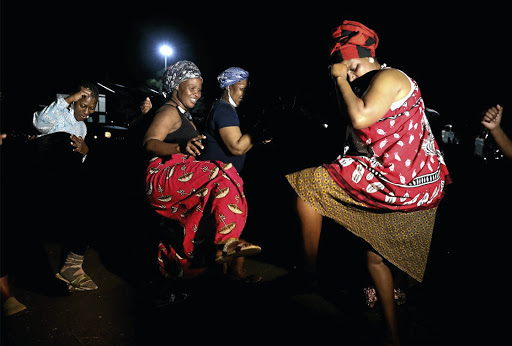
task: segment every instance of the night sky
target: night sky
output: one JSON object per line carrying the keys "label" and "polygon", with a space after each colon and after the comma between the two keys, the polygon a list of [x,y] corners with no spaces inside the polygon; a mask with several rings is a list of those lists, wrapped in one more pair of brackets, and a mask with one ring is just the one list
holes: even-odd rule
{"label": "night sky", "polygon": [[281,97],[295,96],[302,103],[319,112],[330,112],[328,104],[332,104],[332,82],[328,76],[330,33],[344,19],[357,20],[376,31],[380,39],[377,55],[380,62],[399,68],[418,81],[427,106],[435,109],[452,122],[463,124],[477,122],[484,107],[499,102],[505,104],[503,89],[504,67],[508,66],[505,39],[504,8],[490,6],[448,10],[432,5],[404,7],[374,6],[357,7],[355,3],[326,6],[307,5],[274,9],[258,1],[229,6],[224,2],[206,7],[197,4],[179,5],[169,2],[120,3],[118,7],[103,8],[106,2],[60,2],[27,4],[19,0],[1,3],[1,62],[2,128],[8,128],[25,119],[30,119],[34,110],[53,101],[56,92],[69,92],[82,80],[116,83],[135,88],[142,86],[146,80],[157,76],[163,71],[164,58],[158,51],[160,43],[169,42],[176,53],[168,59],[168,65],[177,60],[188,59],[198,64],[204,78],[203,97],[218,97],[219,91],[215,77],[229,66],[238,66],[250,71],[252,105],[263,105]]}

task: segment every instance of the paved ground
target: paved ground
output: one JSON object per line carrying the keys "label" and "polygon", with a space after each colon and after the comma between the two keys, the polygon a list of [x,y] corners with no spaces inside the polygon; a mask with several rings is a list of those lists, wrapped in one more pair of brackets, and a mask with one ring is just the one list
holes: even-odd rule
{"label": "paved ground", "polygon": [[[2,319],[2,345],[131,345],[170,344],[177,341],[194,345],[201,341],[218,341],[231,338],[246,338],[249,343],[276,341],[299,341],[312,338],[318,341],[340,340],[343,345],[381,345],[384,334],[379,306],[372,310],[365,308],[361,291],[345,287],[338,282],[322,286],[315,292],[301,292],[300,287],[292,287],[287,280],[288,270],[265,261],[263,255],[247,260],[247,269],[263,276],[265,281],[254,287],[245,287],[208,277],[198,279],[190,285],[186,291],[190,296],[185,301],[171,305],[162,305],[163,300],[158,301],[154,290],[159,286],[154,282],[134,282],[132,278],[123,277],[120,268],[110,267],[103,261],[101,252],[91,247],[87,257],[86,270],[99,286],[97,291],[68,293],[57,279],[46,283],[53,288],[45,292],[22,285],[14,285],[17,298],[28,306],[28,312]],[[408,302],[399,307],[404,337],[412,345],[431,345],[450,338],[449,329],[443,322],[449,312],[442,294],[434,292],[437,288],[421,285],[408,288]],[[52,263],[57,264],[58,243],[46,243],[45,247]],[[438,314],[441,308],[443,315]]]}

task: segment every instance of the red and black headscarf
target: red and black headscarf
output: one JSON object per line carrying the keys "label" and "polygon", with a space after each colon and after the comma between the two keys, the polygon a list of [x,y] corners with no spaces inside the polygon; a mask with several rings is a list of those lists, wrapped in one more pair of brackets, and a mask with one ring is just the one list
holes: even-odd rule
{"label": "red and black headscarf", "polygon": [[342,24],[334,30],[332,36],[335,41],[334,45],[331,51],[331,61],[335,63],[356,58],[375,57],[375,50],[377,47],[379,40],[377,34],[372,30],[360,23],[354,21],[344,20]]}

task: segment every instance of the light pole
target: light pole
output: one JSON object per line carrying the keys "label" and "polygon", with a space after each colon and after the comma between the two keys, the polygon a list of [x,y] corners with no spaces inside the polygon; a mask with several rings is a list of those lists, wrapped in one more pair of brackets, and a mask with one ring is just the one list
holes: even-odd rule
{"label": "light pole", "polygon": [[167,57],[173,54],[173,51],[171,47],[167,45],[162,45],[160,48],[160,52],[163,56],[164,54],[165,67],[165,71],[167,68]]}

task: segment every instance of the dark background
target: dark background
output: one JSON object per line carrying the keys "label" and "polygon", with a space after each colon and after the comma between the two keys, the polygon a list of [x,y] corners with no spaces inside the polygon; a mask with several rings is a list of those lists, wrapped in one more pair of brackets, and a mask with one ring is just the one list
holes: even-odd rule
{"label": "dark background", "polygon": [[147,1],[134,4],[90,1],[82,3],[55,1],[50,4],[36,3],[28,5],[20,1],[1,2],[1,62],[2,128],[6,130],[31,120],[32,112],[53,101],[57,92],[64,93],[74,89],[79,81],[110,82],[133,88],[143,87],[146,80],[161,76],[165,60],[158,50],[160,43],[168,42],[176,53],[168,59],[168,65],[175,61],[185,59],[196,62],[204,77],[204,99],[217,97],[219,92],[215,77],[229,66],[240,66],[251,73],[251,94],[245,111],[268,105],[280,97],[294,97],[323,117],[333,117],[332,84],[327,71],[331,31],[344,19],[357,20],[376,31],[380,39],[377,55],[381,63],[402,69],[419,83],[427,106],[436,109],[447,119],[463,128],[476,129],[483,108],[498,102],[505,103],[503,87],[508,64],[506,44],[506,16],[504,7],[491,2],[447,9],[438,5],[358,5],[339,2],[328,6],[319,4],[288,5],[276,8],[264,3],[231,4],[224,2],[201,6],[197,5]]}

